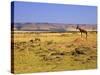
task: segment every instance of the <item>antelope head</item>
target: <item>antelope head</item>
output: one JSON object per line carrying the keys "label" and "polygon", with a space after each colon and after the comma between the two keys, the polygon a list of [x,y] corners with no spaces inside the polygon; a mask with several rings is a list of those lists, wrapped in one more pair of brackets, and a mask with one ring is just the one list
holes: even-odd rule
{"label": "antelope head", "polygon": [[77,25],[76,29],[79,29],[79,25]]}

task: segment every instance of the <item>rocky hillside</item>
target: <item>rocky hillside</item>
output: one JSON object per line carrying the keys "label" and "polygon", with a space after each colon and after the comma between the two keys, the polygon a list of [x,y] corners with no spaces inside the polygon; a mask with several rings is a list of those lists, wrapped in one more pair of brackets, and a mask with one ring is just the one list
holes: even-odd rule
{"label": "rocky hillside", "polygon": [[13,26],[14,30],[27,31],[45,31],[58,32],[72,31],[76,31],[76,26],[79,25],[79,27],[88,31],[97,31],[97,25],[95,24],[68,24],[54,23],[15,23]]}

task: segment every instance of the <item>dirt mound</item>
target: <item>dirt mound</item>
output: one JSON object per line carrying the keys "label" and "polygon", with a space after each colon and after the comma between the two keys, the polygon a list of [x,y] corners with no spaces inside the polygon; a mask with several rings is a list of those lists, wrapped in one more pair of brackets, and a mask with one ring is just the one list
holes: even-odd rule
{"label": "dirt mound", "polygon": [[81,42],[85,40],[82,38],[77,38],[73,41],[76,42]]}
{"label": "dirt mound", "polygon": [[72,43],[79,44],[84,44],[86,41],[86,39],[82,38],[77,38],[71,42],[74,42]]}

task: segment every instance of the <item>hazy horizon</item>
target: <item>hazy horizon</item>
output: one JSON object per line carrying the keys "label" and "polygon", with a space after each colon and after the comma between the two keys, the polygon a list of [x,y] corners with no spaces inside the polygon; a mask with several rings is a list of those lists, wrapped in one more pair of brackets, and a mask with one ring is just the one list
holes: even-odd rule
{"label": "hazy horizon", "polygon": [[87,24],[83,23],[85,24],[73,23],[54,23],[42,22],[32,22],[34,23],[30,22],[14,22],[14,24],[18,23],[23,24],[37,24],[35,23],[40,24],[44,24],[42,23],[47,24],[64,24],[68,25],[69,24],[73,24],[78,25],[76,24],[81,25],[98,25],[96,24]]}

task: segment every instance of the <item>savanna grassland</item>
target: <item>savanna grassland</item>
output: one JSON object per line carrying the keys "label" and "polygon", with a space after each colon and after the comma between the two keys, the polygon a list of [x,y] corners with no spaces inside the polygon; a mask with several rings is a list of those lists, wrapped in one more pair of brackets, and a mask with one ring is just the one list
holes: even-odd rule
{"label": "savanna grassland", "polygon": [[97,33],[95,32],[88,32],[88,36],[86,40],[85,35],[83,35],[82,39],[79,32],[75,32],[57,33],[52,33],[48,32],[44,33],[40,32],[41,33],[31,32],[12,32],[13,36],[13,41],[15,42],[12,42],[13,49],[12,49],[14,53],[13,54],[12,58],[14,58],[14,73],[19,73],[36,72],[41,72],[58,71],[62,71],[67,70],[65,71],[72,70],[80,70],[89,69],[93,69],[97,68]]}

